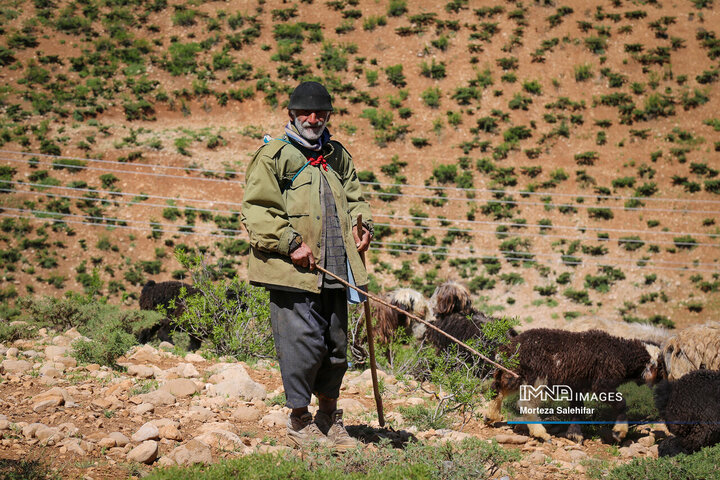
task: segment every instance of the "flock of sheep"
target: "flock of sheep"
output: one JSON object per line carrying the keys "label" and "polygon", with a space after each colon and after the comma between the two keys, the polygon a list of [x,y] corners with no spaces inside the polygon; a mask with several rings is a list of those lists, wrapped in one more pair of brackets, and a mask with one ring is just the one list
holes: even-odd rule
{"label": "flock of sheep", "polygon": [[[628,432],[625,399],[616,392],[621,384],[632,381],[654,388],[655,404],[669,431],[674,434],[685,451],[692,452],[720,442],[720,322],[712,322],[683,329],[673,334],[662,327],[598,319],[567,322],[554,328],[519,328],[507,330],[507,341],[495,344],[497,358],[515,356],[518,364],[513,368],[517,377],[499,369],[495,370],[492,388],[498,394],[490,403],[485,417],[488,424],[502,420],[500,409],[503,398],[519,390],[522,385],[530,385],[535,389],[545,386],[568,386],[576,393],[600,395],[612,409],[616,418],[612,436],[619,442]],[[411,289],[399,289],[386,296],[387,302],[429,322],[460,340],[483,340],[482,325],[497,320],[474,309],[471,295],[463,285],[451,281],[439,285],[429,301],[420,293]],[[427,342],[440,351],[447,349],[453,342],[443,335],[397,311],[376,303],[375,308],[375,339],[380,344],[389,344],[401,330],[417,342]],[[148,282],[141,292],[140,305],[142,309],[154,309],[176,297],[183,286],[192,294],[194,287],[178,282]],[[523,415],[532,436],[546,441],[551,439],[536,413]],[[518,405],[533,413],[540,402],[537,396],[531,399],[521,399]],[[583,440],[579,425],[571,424],[566,435],[577,442]],[[570,398],[570,407],[582,407],[582,399]],[[169,321],[161,326],[161,334],[170,327]],[[461,354],[470,355],[461,349]]]}

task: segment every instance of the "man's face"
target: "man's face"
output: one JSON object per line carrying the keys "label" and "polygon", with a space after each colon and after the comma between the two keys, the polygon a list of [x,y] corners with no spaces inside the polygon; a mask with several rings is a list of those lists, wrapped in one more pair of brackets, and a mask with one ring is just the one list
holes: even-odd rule
{"label": "man's face", "polygon": [[293,121],[295,126],[302,137],[311,142],[317,141],[321,136],[326,127],[327,122],[330,116],[330,111],[324,111],[298,110],[294,110],[289,112],[290,117]]}

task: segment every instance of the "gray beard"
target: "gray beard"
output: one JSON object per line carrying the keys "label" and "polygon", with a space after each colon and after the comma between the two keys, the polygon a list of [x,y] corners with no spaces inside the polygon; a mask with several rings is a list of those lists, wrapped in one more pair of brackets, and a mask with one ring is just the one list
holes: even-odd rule
{"label": "gray beard", "polygon": [[303,126],[302,121],[301,123],[297,117],[294,121],[294,124],[299,133],[302,137],[310,142],[316,142],[322,135],[325,130],[325,126],[324,122],[321,126],[314,128]]}

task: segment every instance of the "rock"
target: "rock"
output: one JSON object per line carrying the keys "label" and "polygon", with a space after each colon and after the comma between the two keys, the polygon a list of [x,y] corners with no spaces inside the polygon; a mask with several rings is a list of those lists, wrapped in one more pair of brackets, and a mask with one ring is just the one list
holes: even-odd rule
{"label": "rock", "polygon": [[116,446],[116,440],[110,437],[104,437],[97,443],[100,448],[104,448],[107,449],[112,448]]}
{"label": "rock", "polygon": [[57,401],[52,399],[48,399],[35,403],[32,408],[35,413],[40,413],[50,409],[55,409],[58,405]]}
{"label": "rock", "polygon": [[637,444],[638,443],[647,448],[648,448],[655,444],[655,440],[654,436],[650,435],[648,436],[642,437],[637,440]]}
{"label": "rock", "polygon": [[159,355],[157,350],[153,347],[149,345],[145,345],[137,350],[129,357],[129,359],[142,364],[158,363],[162,359]]}
{"label": "rock", "polygon": [[288,414],[283,412],[280,410],[275,410],[266,415],[260,420],[260,424],[266,426],[270,427],[285,426],[288,420]]}
{"label": "rock", "polygon": [[188,466],[199,463],[208,464],[212,462],[212,456],[210,447],[201,441],[194,439],[174,449],[168,456],[172,458],[179,466]]}
{"label": "rock", "polygon": [[136,415],[142,416],[148,413],[152,413],[154,411],[155,407],[153,404],[149,403],[143,403],[141,404],[131,408],[131,412]]}
{"label": "rock", "polygon": [[262,414],[257,408],[250,406],[242,405],[237,408],[232,412],[231,417],[233,420],[241,422],[255,422],[261,418]]}
{"label": "rock", "polygon": [[153,462],[157,458],[158,450],[158,443],[152,440],[148,440],[133,448],[127,455],[127,460],[133,462],[149,464]]}
{"label": "rock", "polygon": [[50,361],[55,361],[56,358],[64,357],[69,350],[69,346],[60,346],[50,345],[45,348],[44,352],[45,354],[45,358]]}
{"label": "rock", "polygon": [[172,350],[174,349],[174,345],[171,343],[166,341],[162,341],[158,346],[158,349],[167,351]]}
{"label": "rock", "polygon": [[343,398],[338,401],[338,408],[349,414],[360,414],[366,412],[367,408],[359,401],[355,399],[351,398]]}
{"label": "rock", "polygon": [[185,355],[185,360],[194,363],[203,362],[207,361],[200,355],[195,353],[189,353]]}
{"label": "rock", "polygon": [[202,442],[213,448],[233,451],[245,447],[244,443],[240,437],[234,433],[224,430],[213,430],[215,431],[207,432],[195,438],[197,440]]}
{"label": "rock", "polygon": [[179,398],[189,397],[200,391],[194,381],[186,378],[177,378],[166,382],[159,390],[164,390]]}
{"label": "rock", "polygon": [[69,346],[71,343],[72,341],[73,340],[63,335],[59,335],[54,337],[53,336],[52,343],[53,345],[58,346]]}
{"label": "rock", "polygon": [[572,450],[568,452],[570,459],[573,463],[578,463],[587,459],[588,457],[587,453],[581,450]]}
{"label": "rock", "polygon": [[165,425],[159,428],[159,434],[160,438],[177,441],[183,441],[183,436],[176,426],[172,425]]}
{"label": "rock", "polygon": [[527,461],[531,464],[538,465],[542,465],[546,463],[547,456],[542,452],[540,451],[535,451],[527,457],[526,458]]}
{"label": "rock", "polygon": [[637,456],[644,455],[648,449],[644,446],[639,443],[633,443],[627,447],[623,447],[619,449],[619,454],[624,458],[633,458]]}
{"label": "rock", "polygon": [[[63,450],[79,455],[84,456],[88,453],[81,443],[80,439],[75,438],[66,438],[57,446],[60,447],[61,454]],[[83,442],[84,444],[88,442]],[[86,449],[90,450],[90,448]]]}
{"label": "rock", "polygon": [[10,423],[6,416],[1,414],[0,415],[0,431],[7,430],[10,428]]}
{"label": "rock", "polygon": [[123,447],[128,444],[130,440],[127,436],[120,432],[113,432],[108,435],[109,438],[113,439],[118,447]]}
{"label": "rock", "polygon": [[155,376],[155,372],[153,368],[143,365],[138,365],[130,364],[127,368],[128,375],[134,376],[140,378],[151,378]]}
{"label": "rock", "polygon": [[73,368],[77,366],[77,361],[75,358],[71,357],[56,357],[54,361],[58,363],[63,365],[66,368]]}
{"label": "rock", "polygon": [[99,364],[89,364],[85,366],[85,369],[89,372],[95,372],[101,369]]}
{"label": "rock", "polygon": [[200,377],[200,373],[198,371],[195,366],[189,363],[181,363],[174,368],[170,370],[175,373],[182,378],[196,378]]}
{"label": "rock", "polygon": [[[6,359],[0,363],[0,373],[9,374],[23,374],[27,372],[32,369],[32,365],[30,362],[23,360],[14,360]],[[8,352],[11,350],[9,348]]]}
{"label": "rock", "polygon": [[[47,401],[51,401],[53,406],[58,406],[63,405],[70,406],[74,406],[75,402],[68,392],[64,388],[58,387],[54,387],[39,394],[32,398],[32,402],[37,406],[38,403]],[[34,407],[32,408],[36,411]]]}
{"label": "rock", "polygon": [[209,409],[205,407],[199,406],[191,406],[188,411],[188,415],[191,419],[196,420],[202,422],[206,422],[214,416],[213,412]]}
{"label": "rock", "polygon": [[24,437],[29,439],[34,437],[38,429],[43,428],[47,428],[47,426],[41,423],[32,423],[22,427],[22,433]]}
{"label": "rock", "polygon": [[152,423],[148,422],[141,426],[139,430],[134,434],[133,434],[131,438],[133,442],[143,442],[147,440],[155,439],[159,438],[159,429]]}
{"label": "rock", "polygon": [[524,444],[530,440],[530,437],[522,435],[508,434],[495,435],[494,439],[499,443],[504,444]]}
{"label": "rock", "polygon": [[175,403],[175,397],[171,393],[164,390],[156,390],[147,394],[137,395],[141,402],[142,403],[150,403],[156,406],[165,405],[171,405]]}
{"label": "rock", "polygon": [[454,431],[450,431],[444,435],[440,440],[442,442],[452,442],[459,443],[463,441],[468,438],[473,436],[464,432]]}
{"label": "rock", "polygon": [[5,355],[10,358],[16,358],[19,352],[19,350],[18,349],[14,347],[11,347],[6,350]]}
{"label": "rock", "polygon": [[217,396],[233,398],[239,398],[246,401],[250,401],[257,398],[263,400],[267,397],[266,390],[264,386],[248,378],[233,379],[225,380],[209,387],[208,392],[208,396]]}
{"label": "rock", "polygon": [[54,378],[59,378],[62,374],[63,373],[53,366],[48,364],[46,364],[41,367],[39,372],[43,377]]}

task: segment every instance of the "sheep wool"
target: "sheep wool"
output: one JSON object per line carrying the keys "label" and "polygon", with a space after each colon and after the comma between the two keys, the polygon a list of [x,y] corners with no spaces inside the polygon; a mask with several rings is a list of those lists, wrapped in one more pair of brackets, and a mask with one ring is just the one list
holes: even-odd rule
{"label": "sheep wool", "polygon": [[720,443],[720,371],[696,370],[685,375],[675,381],[664,380],[658,384],[654,391],[654,400],[661,417],[666,422],[668,430],[676,436],[685,450],[692,453],[704,447]]}
{"label": "sheep wool", "polygon": [[679,331],[664,343],[661,354],[668,380],[676,380],[693,371],[701,369],[720,370],[720,322],[709,322],[704,324],[688,327]]}

